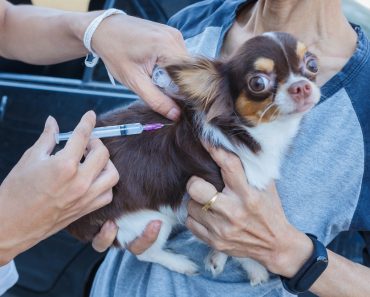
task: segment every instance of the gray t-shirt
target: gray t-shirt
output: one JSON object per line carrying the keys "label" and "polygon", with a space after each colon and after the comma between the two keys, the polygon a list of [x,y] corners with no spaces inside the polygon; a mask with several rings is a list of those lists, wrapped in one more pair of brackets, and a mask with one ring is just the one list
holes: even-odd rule
{"label": "gray t-shirt", "polygon": [[18,274],[15,265],[13,261],[11,261],[11,262],[5,265],[0,267],[0,296],[2,295],[17,282],[18,278]]}
{"label": "gray t-shirt", "polygon": [[[359,27],[355,27],[358,37],[357,49],[344,68],[322,87],[322,95],[321,102],[305,116],[298,134],[283,164],[281,177],[277,184],[278,189],[287,218],[299,230],[317,235],[320,240],[327,244],[342,231],[351,229],[362,230],[370,230],[370,124],[367,119],[370,112],[369,98],[370,94],[370,42]],[[274,275],[268,283],[255,287],[251,287],[245,273],[235,261],[229,260],[223,273],[216,278],[212,277],[209,272],[201,271],[199,275],[191,277],[173,272],[157,264],[141,262],[128,252],[112,249],[98,271],[91,294],[92,297],[120,296],[201,297],[207,296],[224,297],[249,296],[258,297],[293,296],[284,290],[279,279]],[[169,24],[177,28],[183,33],[188,50],[195,55],[201,55],[213,58],[218,56],[225,34],[233,22],[238,8],[251,1],[229,0],[214,0],[200,2],[181,11],[170,20]],[[188,242],[190,232],[183,229],[172,236],[168,244],[169,248],[186,255],[203,267],[204,258],[209,252],[208,246],[195,242]]]}

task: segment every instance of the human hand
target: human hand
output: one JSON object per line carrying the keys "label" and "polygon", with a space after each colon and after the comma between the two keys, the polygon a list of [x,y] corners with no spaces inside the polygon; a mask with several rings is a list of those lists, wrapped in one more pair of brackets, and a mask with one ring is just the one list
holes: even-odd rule
{"label": "human hand", "polygon": [[[93,112],[88,112],[82,118],[65,147],[54,155],[51,154],[55,146],[54,134],[58,132],[58,126],[55,120],[49,116],[44,131],[36,143],[24,153],[21,159],[6,178],[0,188],[0,199],[1,205],[0,214],[2,225],[0,235],[0,255],[3,257],[2,261],[10,260],[16,255],[29,248],[43,239],[57,232],[84,215],[97,209],[109,203],[112,198],[112,188],[118,181],[119,177],[116,169],[109,159],[109,152],[99,139],[88,141],[95,124],[96,117]],[[81,164],[81,159],[85,154],[85,160]]]}
{"label": "human hand", "polygon": [[173,100],[164,94],[152,83],[151,78],[153,67],[157,64],[161,65],[166,61],[174,57],[187,55],[186,49],[182,35],[178,30],[168,26],[126,15],[114,15],[104,20],[93,35],[92,44],[93,50],[100,56],[111,73],[116,79],[139,95],[155,111],[172,120],[176,120],[180,114],[180,110]]}
{"label": "human hand", "polygon": [[195,235],[217,250],[236,257],[247,257],[257,260],[272,272],[288,277],[293,276],[310,256],[313,249],[311,240],[305,234],[298,231],[288,222],[283,210],[279,196],[273,183],[264,191],[259,191],[249,185],[246,178],[243,167],[238,157],[221,149],[207,148],[212,157],[221,169],[225,187],[216,200],[211,209],[206,212],[202,210],[202,206],[210,200],[217,191],[213,185],[198,177],[192,177],[187,184],[187,190],[192,199],[187,206],[189,214],[186,225]]}
{"label": "human hand", "polygon": [[[138,255],[142,253],[150,247],[156,240],[160,231],[161,225],[161,221],[151,221],[146,227],[142,235],[136,239],[128,245],[128,250],[134,254]],[[92,245],[95,250],[99,252],[103,252],[112,245],[116,237],[118,229],[117,225],[111,221],[107,221],[102,227],[99,233],[95,236],[93,240]]]}

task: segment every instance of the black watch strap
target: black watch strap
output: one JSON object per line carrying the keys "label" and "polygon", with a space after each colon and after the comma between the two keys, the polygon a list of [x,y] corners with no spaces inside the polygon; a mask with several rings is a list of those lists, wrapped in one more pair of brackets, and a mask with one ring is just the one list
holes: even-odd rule
{"label": "black watch strap", "polygon": [[319,241],[318,241],[316,236],[308,233],[306,235],[312,240],[314,248],[313,252],[311,256],[296,274],[293,278],[287,278],[280,276],[283,285],[285,289],[289,292],[293,294],[297,294],[307,292],[313,284],[315,282],[328,266],[328,256],[327,251],[324,245]]}

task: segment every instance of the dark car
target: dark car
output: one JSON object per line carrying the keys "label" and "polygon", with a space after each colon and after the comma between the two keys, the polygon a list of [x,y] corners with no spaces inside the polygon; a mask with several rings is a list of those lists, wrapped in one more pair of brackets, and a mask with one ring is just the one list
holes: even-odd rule
{"label": "dark car", "polygon": [[[116,107],[128,104],[136,100],[137,96],[122,86],[113,87],[109,82],[104,66],[100,62],[95,68],[85,68],[83,59],[50,66],[34,66],[2,59],[0,65],[0,181],[4,178],[20,158],[24,151],[33,144],[41,132],[47,115],[53,115],[58,121],[61,131],[70,131],[75,126],[82,115],[88,110],[93,109],[99,114]],[[83,244],[74,239],[67,232],[62,231],[47,239],[17,257],[15,261],[20,276],[16,286],[7,292],[4,297],[39,297],[43,296],[54,297],[64,296],[73,297],[88,296],[95,273],[105,256],[94,251],[89,244]],[[128,14],[152,20],[157,22],[166,23],[169,17],[182,8],[197,1],[193,0],[116,0],[97,1],[92,0],[89,6],[89,10],[103,9],[114,7],[125,10]],[[364,242],[358,233],[345,233],[330,246],[342,254],[361,262]],[[10,1],[14,3],[27,3],[27,1]],[[351,249],[346,248],[351,241]]]}

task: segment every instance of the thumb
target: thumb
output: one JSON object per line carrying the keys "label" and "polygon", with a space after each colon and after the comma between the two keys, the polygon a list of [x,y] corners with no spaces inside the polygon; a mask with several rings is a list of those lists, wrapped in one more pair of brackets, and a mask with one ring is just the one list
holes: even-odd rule
{"label": "thumb", "polygon": [[51,116],[49,116],[46,121],[45,125],[44,130],[37,141],[36,142],[34,146],[36,150],[43,154],[50,155],[54,148],[56,144],[55,138],[55,134],[59,132],[59,128],[57,123],[55,119]]}
{"label": "thumb", "polygon": [[164,94],[158,87],[153,84],[149,76],[145,74],[139,74],[136,80],[135,87],[132,87],[132,90],[137,94],[155,111],[159,113],[169,119],[175,121],[179,118],[180,114],[180,109],[176,103],[169,97]]}
{"label": "thumb", "polygon": [[133,254],[138,255],[142,254],[144,252],[149,248],[152,246],[152,245],[156,240],[159,234],[162,223],[161,221],[157,220],[155,221],[151,221],[146,227],[142,235],[134,240],[133,242],[129,243],[128,248]]}

